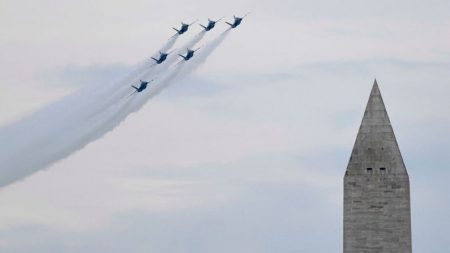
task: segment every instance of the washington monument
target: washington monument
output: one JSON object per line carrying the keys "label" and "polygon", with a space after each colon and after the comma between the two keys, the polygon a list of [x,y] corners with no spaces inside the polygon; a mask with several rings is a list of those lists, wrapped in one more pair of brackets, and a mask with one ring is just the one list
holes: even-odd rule
{"label": "washington monument", "polygon": [[400,152],[377,82],[375,80],[369,99],[344,177],[344,253],[412,253],[411,238],[411,222],[409,177]]}

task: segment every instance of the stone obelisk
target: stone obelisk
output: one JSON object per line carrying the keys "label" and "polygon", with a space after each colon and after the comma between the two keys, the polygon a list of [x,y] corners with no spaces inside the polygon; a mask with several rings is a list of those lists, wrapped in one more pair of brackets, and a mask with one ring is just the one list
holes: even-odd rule
{"label": "stone obelisk", "polygon": [[408,174],[399,149],[376,79],[375,81],[370,96],[345,174],[344,181],[344,253],[412,253],[411,238],[410,189]]}

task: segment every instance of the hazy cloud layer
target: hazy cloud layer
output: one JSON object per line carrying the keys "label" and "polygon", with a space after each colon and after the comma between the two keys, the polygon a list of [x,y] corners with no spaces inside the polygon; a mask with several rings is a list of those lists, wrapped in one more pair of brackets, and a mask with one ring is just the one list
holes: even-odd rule
{"label": "hazy cloud layer", "polygon": [[[85,85],[118,77],[166,41],[179,21],[212,18],[254,11],[193,77],[177,83],[112,132],[74,155],[33,176],[0,191],[0,251],[8,253],[27,252],[231,252],[340,252],[342,240],[342,179],[373,80],[377,78],[410,175],[412,188],[413,244],[415,252],[449,252],[450,213],[448,178],[449,129],[450,57],[450,20],[446,12],[450,7],[448,1],[345,1],[243,1],[210,2],[148,1],[116,2],[112,1],[57,3],[50,1],[30,2],[2,1],[0,11],[0,68],[0,123],[9,122]],[[226,29],[222,22],[216,32]]]}

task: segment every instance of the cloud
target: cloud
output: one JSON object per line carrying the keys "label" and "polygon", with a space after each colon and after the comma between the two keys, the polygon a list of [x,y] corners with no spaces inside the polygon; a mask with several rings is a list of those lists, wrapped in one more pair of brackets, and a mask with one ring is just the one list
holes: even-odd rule
{"label": "cloud", "polygon": [[[66,3],[41,2],[28,8],[11,1],[2,3],[0,29],[4,35],[0,48],[0,66],[5,74],[0,77],[0,121],[4,122],[61,97],[83,83],[107,81],[111,73],[120,73],[166,41],[179,21],[227,16],[253,11],[240,28],[232,31],[226,43],[197,71],[197,75],[176,84],[102,140],[91,144],[82,151],[50,168],[0,192],[0,247],[3,252],[159,252],[230,252],[273,252],[277,251],[336,252],[341,249],[342,179],[373,79],[378,79],[411,178],[414,249],[419,252],[449,252],[445,236],[449,234],[448,203],[443,201],[450,193],[446,183],[449,147],[448,131],[450,124],[446,108],[450,108],[449,99],[449,26],[447,1],[419,2],[342,2],[273,1],[217,2],[203,1],[193,2],[172,2],[136,1],[125,4],[111,1]],[[220,23],[217,32],[227,26]],[[49,73],[57,76],[48,79]]]}
{"label": "cloud", "polygon": [[110,65],[103,65],[81,66],[69,65],[64,67],[59,70],[53,69],[41,75],[37,78],[41,79],[41,83],[44,83],[48,85],[63,86],[71,86],[77,88],[84,86],[92,86],[99,83],[105,83],[103,84],[114,83],[124,78],[133,70],[132,66],[121,64],[114,64]]}
{"label": "cloud", "polygon": [[[338,214],[333,212],[328,212],[324,201],[323,194],[318,188],[314,190],[296,183],[261,183],[247,184],[239,196],[224,203],[210,201],[201,208],[175,210],[170,212],[160,212],[138,209],[115,215],[108,227],[80,232],[67,232],[54,231],[50,233],[34,233],[38,240],[33,246],[34,252],[73,252],[77,251],[114,252],[132,251],[137,252],[183,252],[190,250],[197,252],[204,252],[213,250],[217,252],[246,252],[250,251],[261,252],[272,252],[276,249],[287,251],[310,251],[314,248],[320,252],[330,250],[339,245],[338,237],[334,237],[333,242],[325,243],[318,243],[314,238],[320,235],[322,239],[329,237],[322,232],[328,230],[338,233],[339,229]],[[321,221],[330,221],[331,223],[322,222],[318,224],[314,221],[317,214],[317,209],[322,210],[319,214],[324,214]],[[7,252],[17,246],[6,237]],[[20,227],[15,229],[21,231],[24,236],[29,228]],[[206,194],[213,199],[217,192],[213,190]],[[298,238],[305,240],[303,244],[298,244]],[[49,251],[49,245],[57,245],[54,249]],[[59,243],[54,244],[50,241],[56,238]],[[49,228],[41,228],[45,231]],[[70,242],[65,238],[71,238]],[[113,242],[110,238],[116,238]]]}
{"label": "cloud", "polygon": [[[421,248],[430,243],[438,244],[439,238],[422,236],[419,231],[432,229],[447,230],[438,224],[446,223],[445,213],[450,209],[449,205],[440,205],[430,197],[448,194],[444,182],[434,178],[445,178],[446,145],[445,132],[449,122],[441,110],[448,107],[447,99],[436,99],[448,93],[446,63],[407,62],[386,60],[362,62],[331,62],[299,66],[294,70],[258,75],[215,76],[198,75],[177,84],[132,117],[113,134],[88,146],[83,152],[1,192],[3,205],[1,227],[5,232],[30,226],[43,226],[52,231],[39,247],[47,248],[45,241],[81,236],[78,244],[54,246],[60,251],[69,252],[76,247],[99,250],[110,250],[109,241],[118,235],[104,232],[112,230],[151,234],[160,249],[178,251],[188,246],[199,250],[231,241],[235,239],[233,232],[226,232],[221,240],[213,230],[205,229],[204,244],[197,247],[188,243],[184,234],[193,232],[203,223],[220,228],[222,219],[236,226],[226,228],[247,231],[246,240],[229,246],[251,249],[270,236],[280,236],[281,231],[300,234],[312,227],[314,221],[326,217],[335,229],[320,233],[331,244],[317,246],[316,234],[301,236],[302,250],[318,247],[325,252],[339,243],[341,199],[341,181],[375,72],[377,77],[411,176],[414,208],[422,211],[413,213],[415,246]],[[262,232],[249,230],[247,220],[256,226],[252,219],[230,210],[234,208],[252,209],[257,218],[269,220],[261,225]],[[168,231],[177,232],[172,238],[155,232],[150,224],[159,222],[169,226]],[[141,250],[134,239],[126,237],[116,245],[119,249]],[[266,213],[261,205],[281,205],[296,211],[289,215],[278,209]],[[280,217],[293,220],[300,230],[290,230],[290,224],[281,223],[276,227],[273,223]],[[251,200],[274,195],[278,191],[284,192],[263,204]],[[82,236],[85,232],[93,237],[100,236],[104,243],[97,244]],[[289,236],[278,238],[288,247],[295,240]],[[298,220],[297,213],[312,220],[305,225]],[[311,198],[319,199],[325,207],[318,207]],[[133,230],[139,220],[143,230]],[[442,210],[437,217],[430,214],[434,210]],[[283,188],[282,185],[298,185],[298,188]],[[209,222],[205,213],[214,214]],[[171,249],[168,242],[179,242]],[[432,83],[432,88],[422,85],[427,82]],[[424,152],[424,150],[443,150],[439,152]],[[178,219],[184,216],[188,225]],[[182,223],[185,229],[175,230]],[[85,173],[91,173],[92,177],[85,178]],[[3,242],[10,247],[15,243]],[[320,208],[328,212],[317,213]],[[167,220],[175,220],[172,226]],[[431,181],[436,187],[429,188]],[[214,208],[223,209],[223,214]],[[92,235],[85,231],[94,231]]]}

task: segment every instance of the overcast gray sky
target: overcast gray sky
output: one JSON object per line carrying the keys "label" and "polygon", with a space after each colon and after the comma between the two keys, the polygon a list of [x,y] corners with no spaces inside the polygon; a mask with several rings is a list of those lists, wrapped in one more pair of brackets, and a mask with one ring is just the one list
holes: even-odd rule
{"label": "overcast gray sky", "polygon": [[[41,253],[80,252],[154,252],[158,253],[207,252],[302,252],[325,253],[342,251],[342,179],[373,80],[377,78],[411,178],[414,252],[445,253],[450,251],[449,157],[450,30],[449,1],[352,1],[249,0],[207,1],[139,1],[20,1],[0,0],[0,125],[20,118],[82,87],[93,83],[114,81],[156,50],[173,34],[172,27],[183,21],[214,19],[252,12],[200,69],[161,94],[103,138],[41,172],[0,190],[0,249],[2,253],[35,252]],[[223,22],[217,25],[216,34],[227,27]]]}

